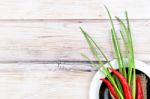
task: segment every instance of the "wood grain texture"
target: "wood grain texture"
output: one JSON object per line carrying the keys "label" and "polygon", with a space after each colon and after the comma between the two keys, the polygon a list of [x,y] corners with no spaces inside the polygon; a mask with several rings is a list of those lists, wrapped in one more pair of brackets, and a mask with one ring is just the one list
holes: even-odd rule
{"label": "wood grain texture", "polygon": [[[57,65],[59,64],[36,64],[28,63],[30,64],[25,64],[19,63],[21,64],[16,63],[18,64],[0,64],[0,98],[5,99],[59,99],[57,98],[66,99],[79,99],[77,98],[87,99],[88,97],[88,91],[92,76],[93,76],[94,72],[90,72],[77,70],[73,70],[73,69],[70,71],[62,69]],[[63,65],[64,68],[67,68],[68,66]],[[75,65],[78,67],[83,66],[81,65],[79,66]]]}
{"label": "wood grain texture", "polygon": [[108,18],[106,12],[105,7],[104,9],[104,4],[108,6],[112,10],[113,14],[113,15],[117,15],[122,17],[123,19],[123,12],[125,9],[128,10],[129,14],[131,19],[148,19],[150,18],[150,14],[148,13],[150,8],[150,1],[148,0],[144,0],[144,2],[141,0],[58,0],[60,1],[52,0],[7,0],[1,0],[0,5],[0,10],[1,14],[0,15],[0,19],[104,19]]}
{"label": "wood grain texture", "polygon": [[[45,63],[47,64],[39,63],[12,63],[10,64],[6,63],[4,64],[0,64],[0,98],[5,99],[61,99],[82,99],[88,99],[89,89],[89,88],[92,78],[96,72],[96,70],[89,65],[91,64],[85,63],[69,63],[53,64]],[[149,62],[146,64],[150,64]]]}
{"label": "wood grain texture", "polygon": [[[50,20],[48,21],[1,21],[0,24],[0,62],[22,62],[43,61],[85,61],[85,59],[79,54],[82,52],[86,54],[90,57],[92,58],[86,42],[80,30],[79,29],[80,26],[90,33],[95,40],[101,45],[106,54],[110,59],[114,58],[112,45],[111,41],[110,28],[109,21],[105,20],[71,20],[73,21],[68,20],[62,21],[64,20],[58,20],[56,21]],[[136,58],[140,60],[149,61],[150,59],[150,36],[149,34],[150,20],[132,20],[131,23],[132,30],[135,49]],[[116,21],[116,27],[119,29],[118,23]]]}
{"label": "wood grain texture", "polygon": [[[85,59],[81,57],[80,53],[83,52],[89,56],[94,61],[86,43],[79,29],[80,26],[86,30],[90,32],[90,33],[102,47],[108,56],[110,60],[114,58],[112,46],[111,42],[110,27],[108,17],[105,9],[104,4],[110,7],[113,16],[116,15],[124,18],[123,12],[125,9],[128,10],[130,20],[131,19],[136,59],[142,60],[150,64],[150,36],[149,32],[150,24],[150,14],[148,13],[150,8],[150,0],[144,0],[144,2],[141,0],[23,0],[0,0],[0,68],[0,99],[88,99],[89,86],[96,69],[91,66]],[[119,29],[118,23],[114,22],[118,29]]]}

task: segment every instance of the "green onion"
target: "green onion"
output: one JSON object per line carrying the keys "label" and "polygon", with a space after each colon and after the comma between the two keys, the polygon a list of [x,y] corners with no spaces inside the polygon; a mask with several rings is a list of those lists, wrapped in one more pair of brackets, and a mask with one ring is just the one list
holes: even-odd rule
{"label": "green onion", "polygon": [[106,9],[109,16],[112,27],[111,31],[112,35],[112,38],[115,51],[116,56],[118,61],[119,71],[123,74],[126,79],[127,77],[127,76],[125,67],[122,55],[120,48],[119,41],[118,43],[118,39],[114,25],[109,11],[107,7],[105,6]]}
{"label": "green onion", "polygon": [[[117,33],[111,16],[109,11],[107,7],[105,6],[106,9],[111,23],[112,28],[111,31],[112,40],[114,48],[114,50],[117,60],[118,64],[119,72],[123,74],[123,75],[127,80],[129,85],[132,90],[132,95],[133,99],[135,99],[136,95],[136,72],[135,67],[134,52],[132,39],[131,35],[131,31],[129,21],[127,12],[125,12],[126,20],[127,24],[125,24],[122,20],[117,17],[116,18],[120,24],[122,30],[119,32],[123,41],[123,42],[125,49],[125,55],[127,58],[127,66],[125,65],[125,61],[124,61],[122,52],[120,47],[120,43],[119,42]],[[109,60],[106,56],[102,50],[100,46],[98,46],[94,39],[86,32],[81,28],[80,28],[89,46],[90,50],[94,57],[98,62],[98,64],[95,64],[89,57],[82,53],[81,55],[89,61],[92,65],[92,66],[96,67],[99,71],[104,73],[115,89],[115,90],[118,95],[120,99],[124,99],[123,94],[123,90],[120,82],[115,75],[112,76],[110,71],[107,68],[102,61],[99,56],[99,52],[103,56],[106,62],[108,62],[109,65],[112,69],[112,66]],[[126,71],[126,67],[128,68],[128,72]]]}
{"label": "green onion", "polygon": [[132,82],[132,95],[133,99],[135,99],[136,95],[136,76],[135,78],[136,74],[135,65],[134,55],[134,51],[133,46],[131,33],[129,21],[127,11],[125,12],[128,29],[129,35],[130,44],[131,56],[131,65],[133,68]]}
{"label": "green onion", "polygon": [[[95,45],[89,38],[89,37],[85,31],[81,28],[80,28],[88,44],[93,55],[98,62],[102,67],[104,71],[105,74],[107,74],[107,77],[109,80],[113,85],[118,95],[121,99],[124,99],[122,94],[120,90],[119,90],[117,85],[114,79],[111,75],[110,71],[106,68],[104,64],[101,60],[98,55],[98,53],[94,45]],[[82,54],[82,56],[86,57],[85,56],[85,55]]]}

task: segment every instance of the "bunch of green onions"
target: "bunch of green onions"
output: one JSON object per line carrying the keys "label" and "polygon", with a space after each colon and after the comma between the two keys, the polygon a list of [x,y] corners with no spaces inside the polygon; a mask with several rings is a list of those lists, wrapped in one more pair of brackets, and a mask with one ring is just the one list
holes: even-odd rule
{"label": "bunch of green onions", "polygon": [[[119,23],[121,27],[121,29],[119,32],[119,33],[121,36],[125,49],[126,59],[123,56],[122,51],[121,53],[120,43],[118,39],[118,35],[117,35],[115,27],[111,16],[109,11],[107,7],[105,6],[106,9],[109,16],[112,28],[111,29],[112,42],[113,42],[114,49],[118,64],[119,71],[127,80],[129,86],[130,86],[132,94],[132,99],[135,99],[136,97],[136,72],[135,68],[134,53],[133,45],[132,40],[130,26],[127,11],[125,11],[126,22],[117,17],[115,17],[116,19]],[[95,67],[101,72],[103,72],[107,77],[107,78],[111,83],[113,85],[116,92],[119,97],[119,99],[125,99],[123,95],[123,89],[120,82],[119,81],[115,75],[111,75],[111,73],[107,68],[102,61],[99,56],[99,53],[101,53],[105,60],[105,62],[106,60],[111,68],[112,66],[109,61],[109,60],[106,56],[102,50],[100,46],[98,46],[94,39],[85,31],[81,28],[80,28],[86,40],[93,55],[96,60],[97,60],[98,64],[94,63],[88,56],[82,53],[82,56],[85,58]],[[127,60],[127,66],[124,61]]]}

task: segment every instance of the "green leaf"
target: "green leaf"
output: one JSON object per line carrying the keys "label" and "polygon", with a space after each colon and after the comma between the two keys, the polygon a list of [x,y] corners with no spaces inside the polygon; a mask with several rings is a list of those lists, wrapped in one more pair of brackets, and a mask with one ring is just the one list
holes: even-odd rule
{"label": "green leaf", "polygon": [[104,53],[101,49],[96,43],[94,39],[93,41],[93,38],[88,34],[86,34],[91,41],[95,46],[105,59],[106,61],[109,65],[109,66],[113,68],[111,64],[110,63],[110,62]]}
{"label": "green leaf", "polygon": [[118,87],[122,94],[123,94],[123,91],[122,86],[118,78],[114,75],[113,76],[114,80],[115,80]]}
{"label": "green leaf", "polygon": [[88,56],[82,53],[81,54],[82,56],[90,62],[92,66],[98,69],[98,71],[102,72],[103,74],[107,76],[107,72],[106,74],[105,71],[103,71],[101,67],[93,62]]}
{"label": "green leaf", "polygon": [[121,99],[124,99],[122,94],[118,88],[114,79],[111,75],[110,71],[108,71],[108,70],[100,59],[98,55],[98,53],[94,45],[96,44],[93,44],[93,43],[89,38],[87,35],[87,33],[81,28],[80,28],[86,40],[93,55],[98,62],[102,67],[105,72],[106,73],[109,80],[111,82],[115,89],[119,97],[121,97]]}
{"label": "green leaf", "polygon": [[133,68],[132,82],[132,95],[133,99],[137,98],[136,97],[136,73],[135,66],[134,53],[133,45],[131,33],[129,21],[127,11],[125,11],[126,18],[128,29],[130,42],[131,47],[130,45],[131,55],[131,63],[133,64],[131,64]]}
{"label": "green leaf", "polygon": [[128,82],[130,86],[131,84],[132,70],[133,67],[132,62],[132,56],[131,52],[132,54],[131,49],[132,46],[131,45],[131,40],[130,35],[128,29],[122,20],[117,17],[116,17],[120,24],[123,30],[125,31],[126,35],[127,43],[128,47],[127,48],[128,52],[129,52],[127,56],[128,56]]}
{"label": "green leaf", "polygon": [[111,30],[113,43],[116,56],[118,61],[119,71],[123,74],[126,79],[127,77],[127,76],[124,62],[120,48],[119,42],[118,39],[114,25],[114,24],[111,17],[110,13],[107,7],[105,7],[109,16],[112,27],[112,29]]}
{"label": "green leaf", "polygon": [[126,39],[124,36],[123,32],[121,31],[120,30],[121,38],[122,38],[125,50],[125,58],[128,58],[128,47]]}

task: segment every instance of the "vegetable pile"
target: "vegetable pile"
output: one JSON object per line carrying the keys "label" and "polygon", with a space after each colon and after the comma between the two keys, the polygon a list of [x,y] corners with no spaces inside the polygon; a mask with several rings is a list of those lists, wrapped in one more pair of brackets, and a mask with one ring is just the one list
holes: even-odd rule
{"label": "vegetable pile", "polygon": [[[127,11],[125,11],[126,22],[117,17],[115,17],[118,22],[119,22],[121,29],[118,34],[120,34],[122,40],[124,45],[125,51],[125,56],[123,56],[123,54],[121,50],[120,43],[118,39],[118,37],[113,21],[109,11],[107,7],[105,6],[106,9],[109,17],[112,28],[111,29],[111,33],[114,50],[117,60],[119,70],[115,70],[111,64],[110,64],[109,60],[106,56],[102,50],[100,46],[97,45],[97,44],[89,34],[81,28],[80,28],[85,38],[94,57],[97,60],[98,64],[94,63],[88,56],[82,53],[81,55],[89,61],[90,61],[91,64],[98,69],[98,70],[106,75],[106,78],[100,78],[106,85],[108,88],[112,96],[116,99],[143,99],[143,92],[140,77],[136,75],[135,63],[134,56],[134,52],[131,34],[130,25],[128,17]],[[109,68],[106,67],[102,61],[99,56],[99,54],[100,52],[109,65]],[[127,62],[127,64],[124,63]],[[112,71],[112,75],[111,73]]]}

